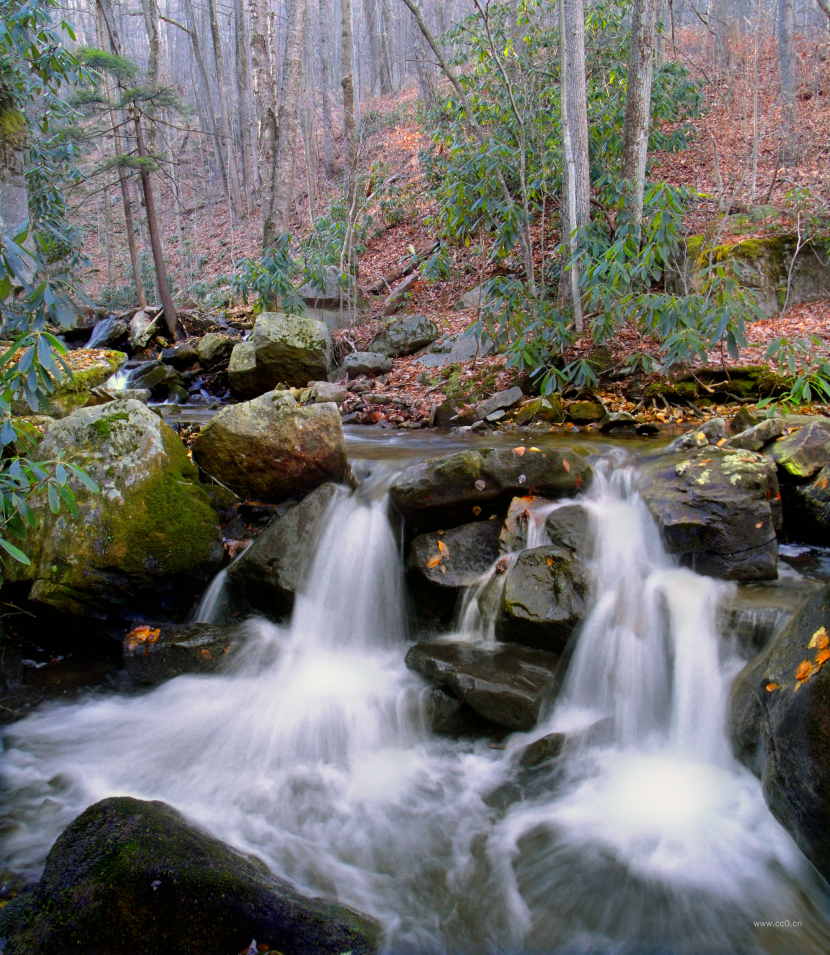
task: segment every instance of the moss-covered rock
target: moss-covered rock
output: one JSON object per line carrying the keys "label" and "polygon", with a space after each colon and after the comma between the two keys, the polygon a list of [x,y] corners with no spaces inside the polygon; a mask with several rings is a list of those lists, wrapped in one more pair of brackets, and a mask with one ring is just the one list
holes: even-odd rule
{"label": "moss-covered rock", "polygon": [[820,421],[812,422],[792,433],[777,439],[771,449],[772,456],[776,463],[788,476],[797,480],[810,478],[822,468],[830,463],[830,418]]}
{"label": "moss-covered rock", "polygon": [[180,439],[168,425],[138,401],[125,400],[80,410],[53,425],[38,451],[43,460],[62,456],[83,468],[101,488],[97,495],[82,488],[77,491],[78,517],[74,518],[64,509],[57,515],[52,514],[44,495],[33,502],[40,524],[27,543],[32,566],[6,564],[9,578],[32,581],[31,598],[70,613],[105,614],[114,609],[140,603],[145,610],[148,602],[163,604],[172,610],[187,607],[205,580],[215,571],[222,559],[221,533],[214,510]]}
{"label": "moss-covered rock", "polygon": [[727,368],[713,367],[698,369],[692,374],[688,372],[648,385],[644,391],[646,398],[665,398],[678,401],[708,402],[715,401],[719,402],[780,396],[791,389],[793,380],[786,376],[778,375],[765,365],[746,365]]}
{"label": "moss-covered rock", "polygon": [[193,459],[210,475],[239,495],[270,503],[280,503],[293,497],[304,496],[326,481],[342,482],[347,474],[348,466],[345,442],[339,413],[334,403],[314,404],[301,407],[288,393],[274,391],[250,401],[227,407],[218,413],[197,437],[193,445]]}
{"label": "moss-covered rock", "polygon": [[436,324],[429,318],[419,315],[405,315],[391,322],[386,329],[373,339],[368,348],[370,352],[375,352],[390,358],[399,357],[411,354],[429,345],[437,339],[439,333]]}
{"label": "moss-covered rock", "polygon": [[0,938],[5,939],[5,955],[31,955],[48,952],[57,955],[113,955],[118,952],[154,955],[234,955],[247,950],[253,939],[275,951],[303,955],[367,955],[377,950],[379,929],[374,920],[335,902],[301,896],[290,884],[272,875],[260,861],[242,854],[190,824],[169,805],[121,796],[105,799],[87,809],[60,836],[50,851],[41,881],[0,910]]}
{"label": "moss-covered rock", "polygon": [[830,877],[830,664],[816,664],[823,656],[821,628],[830,634],[830,590],[830,586],[814,597],[774,639],[771,644],[738,674],[732,687],[730,732],[734,754],[762,780],[765,798],[772,812],[826,879]]}
{"label": "moss-covered rock", "polygon": [[[121,352],[96,349],[88,351],[84,349],[73,352],[70,357],[70,367],[75,366],[71,377],[65,375],[41,411],[54,418],[64,418],[79,408],[85,407],[91,398],[92,389],[102,385],[127,361],[127,355]],[[13,412],[18,415],[27,415],[31,412],[23,396],[19,394],[12,403]]]}

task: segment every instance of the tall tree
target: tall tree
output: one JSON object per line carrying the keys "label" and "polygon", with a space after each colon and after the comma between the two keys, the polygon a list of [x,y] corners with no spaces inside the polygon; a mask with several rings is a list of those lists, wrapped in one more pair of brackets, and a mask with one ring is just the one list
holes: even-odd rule
{"label": "tall tree", "polygon": [[590,215],[590,179],[584,35],[585,24],[583,0],[560,0],[560,54],[561,58],[560,87],[564,165],[563,239],[567,242],[571,255],[571,263],[566,271],[570,278],[569,289],[574,311],[576,329],[580,332],[584,329],[579,283],[579,269],[575,257],[578,250],[577,230],[588,223]]}
{"label": "tall tree", "polygon": [[631,32],[627,91],[623,137],[622,174],[624,179],[632,184],[632,211],[634,220],[638,225],[642,221],[651,111],[651,94],[654,66],[654,47],[656,16],[658,0],[635,0]]}
{"label": "tall tree", "polygon": [[381,32],[382,27],[378,13],[378,5],[381,0],[363,0],[364,9],[372,57],[371,64],[374,75],[379,78],[381,96],[392,92],[391,67],[388,55],[388,45],[383,43]]}
{"label": "tall tree", "polygon": [[797,65],[794,47],[794,0],[778,0],[778,40],[783,110],[783,140],[781,160],[785,164],[793,164],[797,158]]}
{"label": "tall tree", "polygon": [[283,236],[290,233],[291,213],[293,203],[296,157],[298,149],[298,123],[301,88],[307,0],[292,0],[289,11],[279,109],[277,117],[277,136],[272,167],[270,196],[264,219],[263,236],[263,250],[276,247]]}
{"label": "tall tree", "polygon": [[224,57],[221,40],[217,0],[209,0],[209,18],[215,58],[219,91],[219,113],[228,165],[228,176],[232,206],[240,214],[244,206],[240,190],[235,144],[228,110],[229,90],[227,83]]}
{"label": "tall tree", "polygon": [[267,4],[264,0],[250,0],[250,45],[255,103],[258,131],[259,181],[265,197],[270,191],[270,172],[277,135],[277,111],[275,94],[276,82],[273,47]]}

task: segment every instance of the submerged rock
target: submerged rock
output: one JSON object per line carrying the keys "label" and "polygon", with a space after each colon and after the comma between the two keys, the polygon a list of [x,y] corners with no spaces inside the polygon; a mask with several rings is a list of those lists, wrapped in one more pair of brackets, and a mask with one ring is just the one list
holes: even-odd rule
{"label": "submerged rock", "polygon": [[53,425],[38,451],[44,461],[62,455],[83,468],[101,489],[96,495],[81,487],[77,491],[78,518],[73,518],[64,508],[57,516],[51,512],[45,494],[32,501],[40,523],[25,544],[32,566],[9,562],[5,572],[10,580],[32,580],[30,598],[69,613],[104,614],[127,605],[152,603],[178,610],[190,604],[206,579],[213,575],[222,559],[221,530],[208,496],[181,440],[162,419],[137,401],[127,400],[81,410]]}
{"label": "submerged rock", "polygon": [[169,805],[121,796],[102,800],[86,810],[61,835],[51,849],[40,882],[0,909],[0,938],[5,939],[5,955],[30,955],[40,952],[112,955],[116,952],[231,955],[247,950],[252,939],[277,951],[309,955],[363,955],[377,951],[380,929],[373,920],[339,903],[302,896],[287,882],[273,875],[258,859],[243,855],[189,823]]}
{"label": "submerged rock", "polygon": [[406,563],[407,580],[419,606],[430,617],[448,619],[455,608],[458,597],[465,588],[475,583],[492,565],[498,557],[501,522],[495,520],[468,524],[443,532],[433,532],[416,537],[411,543]]}
{"label": "submerged rock", "polygon": [[437,735],[455,738],[478,738],[500,732],[498,728],[478,714],[465,702],[445,687],[440,686],[430,689],[427,701],[427,714],[431,730]]}
{"label": "submerged rock", "polygon": [[525,731],[531,729],[555,697],[558,687],[559,658],[553,654],[514,646],[508,646],[489,649],[466,643],[419,643],[410,649],[406,657],[406,666],[447,687],[483,718],[494,724],[508,729]]}
{"label": "submerged rock", "polygon": [[682,563],[703,574],[733,580],[773,580],[777,574],[777,546],[776,531],[781,525],[780,496],[775,468],[768,457],[750,452],[707,446],[701,449],[661,455],[644,465],[639,491],[659,525],[668,551],[680,556]]}
{"label": "submerged rock", "polygon": [[438,329],[435,323],[430,319],[420,315],[405,315],[395,320],[382,332],[372,340],[369,346],[370,351],[392,358],[400,357],[414,353],[435,341],[438,336]]}
{"label": "submerged rock", "polygon": [[203,622],[184,625],[159,624],[137,627],[125,636],[122,642],[123,659],[126,669],[133,682],[145,684],[156,684],[186,673],[200,673],[213,672],[224,660],[234,645],[241,642],[243,634],[239,626],[216,627]]}
{"label": "submerged rock", "polygon": [[830,878],[830,671],[827,635],[830,631],[830,586],[814,597],[774,639],[772,643],[740,672],[732,687],[730,735],[735,756],[762,779],[764,796],[771,811],[825,878]]}
{"label": "submerged rock", "polygon": [[484,449],[458,452],[408,468],[391,487],[389,496],[415,532],[449,526],[478,517],[485,520],[495,513],[504,513],[512,498],[523,495],[536,494],[554,499],[573,494],[589,485],[594,473],[582,453],[570,449],[550,449],[545,452],[522,448],[511,450]]}
{"label": "submerged rock", "polygon": [[242,398],[256,397],[272,390],[280,384],[285,386],[304,387],[312,380],[327,380],[331,367],[333,345],[329,330],[325,323],[308,318],[300,318],[274,312],[263,312],[257,318],[250,342],[238,343],[233,349],[228,369],[229,381],[232,393]]}
{"label": "submerged rock", "polygon": [[300,406],[287,392],[270,392],[251,401],[229,406],[220,411],[199,434],[193,445],[193,458],[201,468],[237,494],[269,503],[280,503],[292,497],[306,494],[327,481],[341,482],[345,479],[348,468],[345,442],[339,413],[333,403]]}
{"label": "submerged rock", "polygon": [[582,562],[572,551],[559,547],[545,546],[522,551],[505,580],[501,611],[496,622],[496,634],[499,640],[557,653],[562,652],[576,627],[585,615],[590,584],[587,570]]}
{"label": "submerged rock", "polygon": [[228,580],[250,605],[276,619],[289,614],[293,607],[295,594],[301,582],[301,575],[313,552],[313,543],[319,519],[336,491],[335,484],[326,483],[316,489],[301,502],[273,521],[244,553],[228,569]]}

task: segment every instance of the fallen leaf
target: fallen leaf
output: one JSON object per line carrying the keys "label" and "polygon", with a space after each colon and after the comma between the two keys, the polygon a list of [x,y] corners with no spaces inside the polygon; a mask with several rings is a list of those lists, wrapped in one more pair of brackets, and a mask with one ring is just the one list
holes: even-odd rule
{"label": "fallen leaf", "polygon": [[576,480],[576,485],[577,489],[581,487],[583,482],[583,480],[582,475],[577,475]]}
{"label": "fallen leaf", "polygon": [[780,687],[777,683],[772,682],[768,684],[767,684],[765,688],[767,692],[772,692]]}
{"label": "fallen leaf", "polygon": [[486,482],[480,479],[475,482],[475,486],[477,490],[481,491],[485,490],[486,486]]}
{"label": "fallen leaf", "polygon": [[821,483],[821,489],[824,490],[827,486],[828,482],[828,478],[824,478]]}
{"label": "fallen leaf", "polygon": [[547,566],[551,567],[553,563],[553,562],[552,558],[548,557],[546,560]]}
{"label": "fallen leaf", "polygon": [[426,569],[432,569],[436,567],[440,564],[442,555],[438,554],[429,559],[426,564]]}
{"label": "fallen leaf", "polygon": [[809,649],[817,648],[822,650],[830,644],[830,638],[827,633],[826,628],[822,625],[813,635],[808,645]]}
{"label": "fallen leaf", "polygon": [[531,447],[528,449],[532,452],[534,452],[541,453],[541,449],[540,449],[536,447]]}
{"label": "fallen leaf", "polygon": [[513,449],[512,448],[513,452],[514,453],[520,456],[524,456],[526,449],[525,447],[517,447]]}
{"label": "fallen leaf", "polygon": [[475,516],[479,516],[481,513],[481,507],[476,505],[472,508],[472,512]]}
{"label": "fallen leaf", "polygon": [[200,654],[204,659],[209,661],[213,659],[213,655],[210,650],[205,648],[200,651]]}
{"label": "fallen leaf", "polygon": [[727,440],[727,438],[721,438],[717,443],[717,447],[721,447],[726,444]]}
{"label": "fallen leaf", "polygon": [[569,461],[565,460],[563,460],[562,464],[563,468],[566,472],[570,472],[571,468]]}
{"label": "fallen leaf", "polygon": [[757,522],[755,526],[757,530],[763,527],[763,521],[759,521],[761,522]]}
{"label": "fallen leaf", "polygon": [[444,555],[448,555],[448,547],[443,541],[439,540],[438,545],[439,552]]}
{"label": "fallen leaf", "polygon": [[816,655],[815,662],[820,667],[830,659],[830,648],[825,648],[818,651]]}
{"label": "fallen leaf", "polygon": [[447,573],[446,572],[446,567],[442,565],[440,568],[440,572],[443,574]]}
{"label": "fallen leaf", "polygon": [[526,475],[522,474],[518,477],[518,482],[521,486],[525,483],[526,479]]}

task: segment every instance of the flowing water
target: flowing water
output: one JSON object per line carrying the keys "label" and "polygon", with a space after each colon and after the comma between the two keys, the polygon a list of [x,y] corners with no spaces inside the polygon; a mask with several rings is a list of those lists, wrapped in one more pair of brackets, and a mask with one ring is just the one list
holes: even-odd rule
{"label": "flowing water", "polygon": [[[830,947],[830,891],[768,812],[757,780],[732,760],[723,730],[728,683],[740,664],[717,633],[716,614],[730,587],[675,567],[635,489],[636,471],[606,459],[590,493],[581,498],[592,517],[594,596],[556,706],[545,726],[509,738],[506,748],[434,738],[426,725],[426,686],[402,664],[409,633],[400,544],[388,515],[386,491],[395,473],[389,465],[365,465],[357,492],[337,491],[326,510],[291,621],[283,626],[250,619],[246,646],[223,676],[183,676],[136,697],[94,696],[70,705],[46,707],[4,731],[2,846],[6,865],[36,877],[51,843],[70,820],[91,803],[114,793],[167,801],[221,838],[260,857],[303,890],[338,898],[380,919],[389,952],[779,953],[826,953]],[[491,643],[495,579],[485,578],[470,592],[455,638]],[[550,731],[569,734],[562,757],[530,772],[518,764],[524,745]],[[544,542],[542,512],[529,522],[528,544]],[[758,921],[789,923],[783,927],[755,927]]]}

